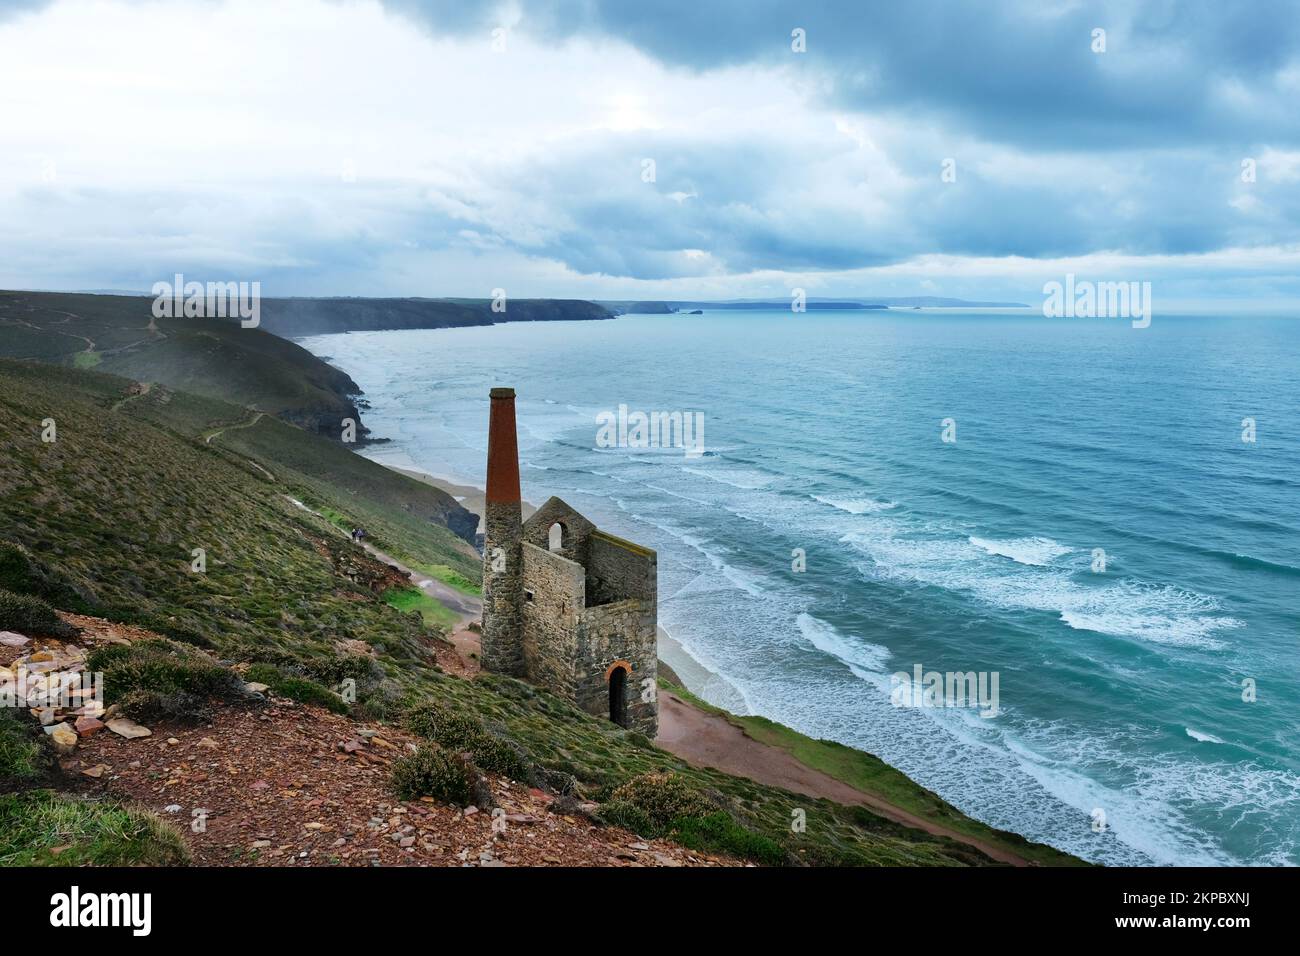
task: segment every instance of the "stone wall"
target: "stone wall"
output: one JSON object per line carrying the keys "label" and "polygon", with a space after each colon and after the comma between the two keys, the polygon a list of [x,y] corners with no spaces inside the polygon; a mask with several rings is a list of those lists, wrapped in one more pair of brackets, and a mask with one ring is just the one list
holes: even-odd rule
{"label": "stone wall", "polygon": [[[657,635],[655,603],[641,600],[627,600],[586,609],[582,614],[579,631],[573,697],[576,705],[588,713],[609,718],[608,669],[619,661],[629,664],[625,690],[627,729],[639,731],[654,740],[658,728],[657,679]],[[651,699],[642,700],[645,693]]]}
{"label": "stone wall", "polygon": [[580,617],[584,607],[585,573],[582,566],[559,555],[527,542],[522,545],[523,566],[521,611],[523,636],[523,652],[529,680],[563,697],[572,699]]}
{"label": "stone wall", "polygon": [[585,566],[588,560],[588,538],[596,530],[594,525],[565,502],[557,497],[551,497],[523,525],[524,540],[529,542],[544,550],[549,550],[549,533],[552,525],[559,523],[564,527],[563,547],[557,552],[562,556]]}
{"label": "stone wall", "polygon": [[586,605],[590,607],[630,599],[655,602],[657,593],[657,557],[654,551],[596,529],[588,537],[587,588]]}
{"label": "stone wall", "polygon": [[520,603],[522,571],[521,542],[521,504],[517,502],[488,503],[485,508],[485,530],[483,574],[482,578],[483,600],[482,666],[487,670],[514,676],[523,676],[525,671],[520,622]]}

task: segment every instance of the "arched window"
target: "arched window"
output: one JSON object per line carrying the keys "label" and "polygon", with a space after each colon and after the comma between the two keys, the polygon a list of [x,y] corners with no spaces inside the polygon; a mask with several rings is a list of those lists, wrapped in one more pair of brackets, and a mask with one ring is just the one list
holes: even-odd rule
{"label": "arched window", "polygon": [[549,550],[553,552],[568,548],[569,544],[569,536],[567,527],[560,522],[556,522],[549,528]]}

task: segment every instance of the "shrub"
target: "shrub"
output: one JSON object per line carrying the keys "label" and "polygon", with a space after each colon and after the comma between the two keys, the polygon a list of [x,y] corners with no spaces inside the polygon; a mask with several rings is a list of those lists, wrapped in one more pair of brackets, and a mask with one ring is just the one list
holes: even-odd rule
{"label": "shrub", "polygon": [[340,696],[324,686],[308,678],[284,673],[280,669],[269,664],[261,663],[251,665],[244,671],[244,678],[247,682],[265,684],[278,695],[301,703],[322,706],[336,713],[345,714],[349,712],[349,705]]}
{"label": "shrub", "polygon": [[406,696],[399,686],[387,680],[383,680],[367,687],[359,687],[358,692],[357,709],[363,719],[382,721],[389,721],[395,719],[404,711],[406,704]]}
{"label": "shrub", "polygon": [[452,750],[469,749],[461,745],[476,735],[484,733],[482,725],[475,717],[462,711],[455,711],[437,703],[422,703],[408,710],[403,721],[406,728],[416,735],[433,740]]}
{"label": "shrub", "polygon": [[10,630],[29,635],[34,634],[66,638],[75,636],[76,630],[61,620],[50,605],[39,598],[0,589],[0,630]]}
{"label": "shrub", "polygon": [[271,688],[283,678],[279,669],[272,665],[264,663],[256,663],[248,666],[243,673],[243,679],[248,683],[262,683]]}
{"label": "shrub", "polygon": [[349,712],[349,705],[337,694],[320,684],[307,678],[295,677],[282,677],[277,684],[271,685],[277,694],[304,704],[311,704],[324,707],[336,713],[345,714]]}
{"label": "shrub", "polygon": [[658,827],[643,810],[626,800],[611,800],[602,804],[598,811],[600,820],[608,825],[622,827],[640,836],[651,837],[662,835],[662,828]]}
{"label": "shrub", "polygon": [[210,723],[214,715],[206,700],[186,691],[175,691],[167,694],[154,690],[138,689],[126,693],[119,702],[120,709],[127,717],[145,724],[161,721],[173,721],[183,724],[197,725]]}
{"label": "shrub", "polygon": [[[654,833],[639,831],[644,835],[657,835],[667,831],[676,820],[686,817],[701,817],[709,815],[717,809],[703,794],[692,788],[681,775],[671,772],[652,772],[635,777],[616,789],[611,795],[610,803],[631,805],[645,815],[654,828]],[[606,813],[602,806],[602,817]],[[620,808],[618,812],[626,812]]]}
{"label": "shrub", "polygon": [[165,696],[182,692],[202,700],[212,697],[233,700],[244,696],[243,685],[238,676],[201,651],[162,639],[149,639],[126,646],[114,645],[96,650],[87,659],[87,670],[104,672],[105,699],[112,704],[133,691],[149,691]]}
{"label": "shrub", "polygon": [[393,764],[390,781],[393,790],[401,800],[413,800],[426,795],[446,803],[462,806],[471,803],[474,780],[477,776],[463,758],[436,747],[422,746],[417,752],[397,759]]}
{"label": "shrub", "polygon": [[468,749],[476,765],[485,771],[519,781],[527,781],[530,775],[530,764],[526,754],[522,747],[513,741],[484,732],[472,741]]}
{"label": "shrub", "polygon": [[448,750],[459,753],[468,752],[477,766],[485,771],[522,781],[528,780],[531,773],[531,763],[526,751],[513,741],[489,732],[475,717],[462,711],[456,711],[436,703],[423,703],[407,711],[404,724],[412,733],[433,740]]}
{"label": "shrub", "polygon": [[384,677],[383,671],[378,662],[369,657],[358,655],[336,655],[323,659],[306,661],[304,666],[309,676],[326,685],[336,685],[349,678],[360,683],[377,681]]}

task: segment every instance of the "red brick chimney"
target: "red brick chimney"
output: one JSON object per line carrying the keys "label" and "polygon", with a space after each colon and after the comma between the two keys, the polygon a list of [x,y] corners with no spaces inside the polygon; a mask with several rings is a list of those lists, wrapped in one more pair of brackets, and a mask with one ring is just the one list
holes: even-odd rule
{"label": "red brick chimney", "polygon": [[491,392],[486,489],[486,503],[518,503],[521,499],[515,413],[515,392],[513,388],[493,388]]}

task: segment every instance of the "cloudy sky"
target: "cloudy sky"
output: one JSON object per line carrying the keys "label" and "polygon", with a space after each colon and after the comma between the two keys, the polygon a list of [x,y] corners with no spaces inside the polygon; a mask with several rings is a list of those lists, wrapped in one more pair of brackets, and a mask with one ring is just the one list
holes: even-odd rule
{"label": "cloudy sky", "polygon": [[1040,302],[1042,283],[1070,271],[1086,278],[1151,280],[1164,301],[1233,300],[1275,305],[1300,301],[1300,2],[1055,2],[1048,0],[779,3],[768,0],[517,0],[501,5],[432,0],[0,0],[0,288],[145,289],[178,271],[190,278],[261,280],[265,294],[487,296],[498,286],[515,296],[711,298],[741,296],[930,294]]}

